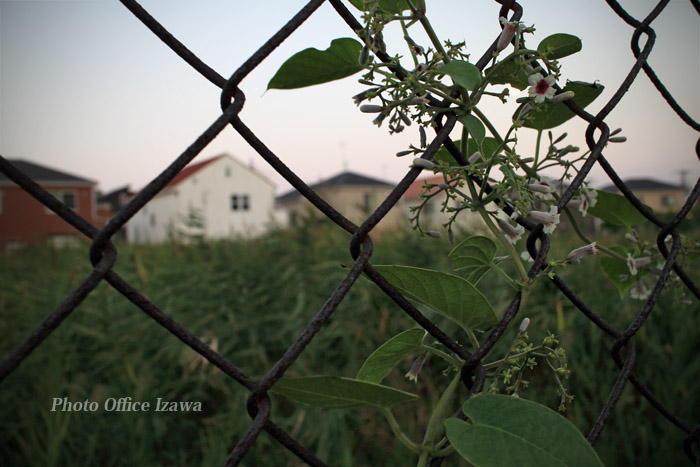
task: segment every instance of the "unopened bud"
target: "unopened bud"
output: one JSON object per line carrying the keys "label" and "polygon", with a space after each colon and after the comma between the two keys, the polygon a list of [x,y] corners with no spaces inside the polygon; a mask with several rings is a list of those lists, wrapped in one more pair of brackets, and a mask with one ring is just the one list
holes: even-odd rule
{"label": "unopened bud", "polygon": [[481,159],[481,155],[480,152],[476,152],[470,156],[468,160],[469,164],[472,165],[474,164]]}
{"label": "unopened bud", "polygon": [[429,231],[425,232],[426,235],[433,238],[440,238],[441,236],[441,232],[437,231]]}
{"label": "unopened bud", "polygon": [[566,91],[561,93],[557,94],[550,99],[550,102],[554,103],[559,102],[563,102],[571,99],[575,96],[575,92],[573,91]]}
{"label": "unopened bud", "polygon": [[553,144],[556,144],[560,142],[565,139],[568,135],[569,134],[565,132],[555,140]]}
{"label": "unopened bud", "polygon": [[426,159],[420,158],[415,158],[413,161],[413,166],[416,167],[420,167],[426,169],[434,169],[435,165],[432,161]]}
{"label": "unopened bud", "polygon": [[608,142],[615,143],[622,143],[627,141],[627,138],[623,136],[616,136],[614,137],[610,137],[608,140]]}
{"label": "unopened bud", "polygon": [[521,164],[529,163],[534,161],[534,157],[527,157],[525,158],[521,158],[520,161]]}
{"label": "unopened bud", "polygon": [[530,320],[529,318],[524,318],[520,326],[519,331],[521,332],[525,332],[528,326],[529,326]]}
{"label": "unopened bud", "polygon": [[403,150],[405,151],[400,151],[396,153],[396,157],[401,157],[414,153],[414,150]]}
{"label": "unopened bud", "polygon": [[367,46],[366,46],[362,48],[360,55],[358,59],[358,63],[362,66],[366,66],[369,61],[369,50]]}
{"label": "unopened bud", "polygon": [[450,229],[448,231],[448,241],[450,245],[454,244],[455,240],[454,232]]}
{"label": "unopened bud", "polygon": [[544,183],[535,183],[531,184],[528,184],[527,187],[532,191],[542,193],[550,193],[552,192],[552,188],[548,185]]}
{"label": "unopened bud", "polygon": [[615,129],[615,130],[611,132],[609,136],[614,136],[620,133],[623,130],[620,128],[619,128]]}
{"label": "unopened bud", "polygon": [[419,129],[420,141],[420,147],[422,148],[426,148],[427,146],[427,136],[424,127],[421,126]]}
{"label": "unopened bud", "polygon": [[511,22],[507,22],[506,18],[499,18],[504,25],[504,26],[497,43],[497,49],[499,52],[505,49],[510,44],[514,37],[517,29],[517,23]]}
{"label": "unopened bud", "polygon": [[437,187],[443,190],[446,190],[450,188],[448,184],[444,183],[440,183],[436,186],[439,186]]}
{"label": "unopened bud", "polygon": [[378,113],[383,111],[385,107],[378,105],[369,104],[365,104],[360,106],[360,111],[364,113]]}
{"label": "unopened bud", "polygon": [[404,113],[400,111],[398,113],[401,119],[404,123],[406,126],[410,126],[412,122],[411,121],[409,117]]}
{"label": "unopened bud", "polygon": [[418,97],[414,97],[409,100],[408,105],[420,105],[427,104],[429,103],[429,99],[427,97],[423,96],[416,96]]}

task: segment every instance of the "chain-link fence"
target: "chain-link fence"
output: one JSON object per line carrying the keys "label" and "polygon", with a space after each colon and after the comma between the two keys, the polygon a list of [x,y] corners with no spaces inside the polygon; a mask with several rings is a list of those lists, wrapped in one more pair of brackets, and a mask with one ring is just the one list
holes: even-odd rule
{"label": "chain-link fence", "polygon": [[[226,465],[238,465],[263,430],[283,446],[310,465],[326,465],[274,422],[274,412],[268,392],[302,353],[339,305],[363,272],[408,315],[438,341],[463,359],[462,380],[471,393],[482,392],[485,374],[481,361],[503,335],[518,309],[522,295],[515,293],[502,317],[474,353],[469,352],[417,309],[373,268],[370,262],[373,253],[372,230],[398,201],[421,172],[422,168],[412,167],[373,213],[359,226],[347,219],[310,188],[246,126],[239,114],[245,103],[245,95],[238,87],[248,74],[317,10],[324,0],[312,0],[227,79],[217,73],[174,37],[134,0],[120,0],[124,5],[177,54],[203,76],[221,89],[221,115],[169,166],[139,193],[101,229],[94,227],[0,156],[0,171],[92,241],[90,256],[94,268],[87,278],[31,333],[0,362],[0,380],[4,379],[64,321],[101,281],[105,281],[157,322],[250,392],[247,406],[252,422],[229,456]],[[263,377],[256,380],[214,350],[169,316],[113,270],[117,253],[111,238],[228,125],[232,126],[262,158],[329,219],[353,236],[349,245],[354,262],[341,282],[312,320]],[[564,296],[602,331],[613,338],[612,358],[620,371],[604,406],[586,438],[592,445],[600,437],[628,381],[666,419],[687,434],[683,447],[690,460],[700,466],[699,438],[700,428],[672,413],[635,374],[635,338],[653,311],[662,290],[674,273],[691,293],[700,301],[700,290],[677,262],[682,240],[676,229],[695,204],[700,193],[700,180],[690,191],[681,209],[668,221],[648,209],[623,181],[602,153],[611,133],[604,120],[620,102],[631,85],[643,71],[682,121],[699,132],[700,125],[688,115],[665,87],[647,61],[657,37],[651,25],[670,1],[663,0],[641,21],[631,16],[613,0],[606,0],[611,9],[634,30],[631,49],[636,60],[625,79],[600,112],[593,116],[569,101],[567,105],[578,117],[588,123],[585,135],[590,154],[579,172],[557,202],[560,212],[597,163],[618,189],[658,230],[657,245],[666,260],[651,292],[634,319],[625,329],[616,329],[593,310],[557,274],[550,278]],[[456,122],[455,114],[447,113],[439,119],[435,135],[422,157],[430,160],[442,146],[462,165],[469,163],[449,136]],[[534,261],[528,274],[531,279],[548,263],[549,239],[542,226],[521,221],[528,231],[527,248]],[[352,31],[362,30],[362,25],[340,0],[328,0]],[[500,15],[518,21],[524,11],[518,3],[501,0]],[[492,57],[497,45],[496,39],[475,64],[482,71]],[[700,15],[700,2],[692,0],[692,6]],[[437,458],[430,465],[440,465],[443,458]],[[669,235],[672,240],[668,249],[666,240]],[[700,142],[694,150],[700,155]],[[379,59],[390,60],[380,53]]]}

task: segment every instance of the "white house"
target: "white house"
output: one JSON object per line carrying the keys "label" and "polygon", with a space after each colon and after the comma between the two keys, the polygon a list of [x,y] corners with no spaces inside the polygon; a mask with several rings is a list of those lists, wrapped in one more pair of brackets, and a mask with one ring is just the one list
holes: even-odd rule
{"label": "white house", "polygon": [[274,219],[274,184],[251,167],[245,165],[228,155],[223,154],[201,162],[188,165],[140,211],[127,224],[127,240],[132,243],[159,243],[169,240],[184,240],[196,238],[215,239],[238,237],[252,237],[263,233]]}

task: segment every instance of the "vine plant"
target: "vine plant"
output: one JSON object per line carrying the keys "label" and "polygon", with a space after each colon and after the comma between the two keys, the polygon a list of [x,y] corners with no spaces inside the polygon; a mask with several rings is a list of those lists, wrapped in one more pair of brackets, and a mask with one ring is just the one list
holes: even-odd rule
{"label": "vine plant", "polygon": [[[657,273],[662,255],[650,244],[642,241],[632,227],[646,220],[622,196],[592,189],[585,181],[561,213],[556,206],[559,195],[590,153],[565,143],[566,133],[555,137],[551,130],[575,116],[563,102],[570,100],[584,108],[604,90],[602,84],[568,81],[563,88],[555,85],[561,78],[562,59],[581,50],[581,39],[565,33],[550,35],[533,48],[526,46],[526,37],[535,27],[501,18],[502,28],[491,63],[482,71],[469,61],[465,43],[440,39],[429,21],[424,0],[350,0],[361,12],[364,24],[356,37],[335,39],[327,50],[305,49],[285,62],[268,84],[268,89],[292,89],[332,81],[364,71],[358,82],[366,88],[352,98],[362,112],[374,115],[373,123],[398,134],[414,124],[418,129],[418,142],[396,155],[413,157],[412,165],[441,175],[441,183],[425,185],[418,205],[411,208],[411,221],[422,236],[439,237],[441,232],[422,228],[421,213],[432,199],[442,199],[441,210],[449,215],[444,227],[450,242],[454,242],[455,221],[466,211],[477,212],[490,234],[467,237],[450,252],[456,274],[398,265],[374,266],[377,271],[406,296],[457,324],[474,351],[480,347],[478,334],[497,324],[502,313],[496,311],[478,287],[481,276],[494,269],[510,287],[521,293],[519,316],[526,316],[529,292],[541,276],[552,275],[555,269],[578,263],[587,256],[603,254],[601,266],[623,295],[629,291],[632,298],[644,299],[650,294],[643,277]],[[508,351],[483,364],[488,389],[485,394],[471,396],[463,405],[461,417],[451,417],[449,411],[461,380],[462,358],[430,340],[424,329],[410,329],[393,337],[368,357],[355,378],[320,376],[280,379],[271,391],[310,405],[339,408],[374,407],[381,411],[397,438],[417,456],[417,465],[424,466],[432,459],[457,453],[476,466],[521,465],[603,465],[581,433],[562,416],[544,406],[518,397],[527,385],[526,371],[541,367],[553,374],[562,412],[573,399],[564,385],[569,374],[566,353],[552,333],[536,344],[527,335],[528,318],[524,318]],[[409,439],[392,413],[393,406],[417,399],[415,395],[380,384],[389,372],[410,355],[416,358],[406,377],[416,382],[429,356],[453,376],[436,404],[420,441]],[[567,215],[583,244],[564,257],[550,261],[533,280],[526,273],[530,255],[515,248],[525,231],[524,225],[542,224],[544,233],[554,234],[562,214]],[[587,238],[577,224],[571,210],[628,228],[627,245],[607,247]],[[424,156],[428,131],[439,127],[441,119],[451,112],[461,124],[461,139],[456,142],[461,158],[441,147],[432,160]],[[483,99],[508,100],[512,89],[526,91],[505,135],[500,133],[479,106]],[[383,35],[391,27],[399,28],[409,54],[389,56]],[[537,131],[534,151],[520,150],[517,134],[524,129]],[[545,177],[541,172],[557,166],[561,175],[557,180]],[[625,142],[618,129],[610,134],[609,143]],[[430,44],[419,44],[415,28],[421,29]],[[506,263],[512,264],[515,275],[507,274]]]}

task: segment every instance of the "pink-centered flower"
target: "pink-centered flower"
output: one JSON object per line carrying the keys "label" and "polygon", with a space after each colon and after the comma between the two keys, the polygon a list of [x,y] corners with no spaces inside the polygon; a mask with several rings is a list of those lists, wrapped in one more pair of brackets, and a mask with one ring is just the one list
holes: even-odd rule
{"label": "pink-centered flower", "polygon": [[500,218],[496,219],[498,225],[504,233],[506,238],[512,245],[516,244],[519,239],[524,235],[524,229],[521,225],[517,224],[514,226],[507,221]]}
{"label": "pink-centered flower", "polygon": [[560,221],[560,215],[557,210],[557,206],[551,206],[549,212],[535,211],[530,211],[530,216],[537,222],[543,224],[545,234],[551,234],[555,230]]}
{"label": "pink-centered flower", "polygon": [[551,74],[544,78],[541,73],[536,73],[529,76],[528,81],[530,85],[529,92],[529,97],[534,98],[535,103],[542,103],[546,99],[550,99],[555,95],[555,90],[553,86],[555,83],[555,78]]}

